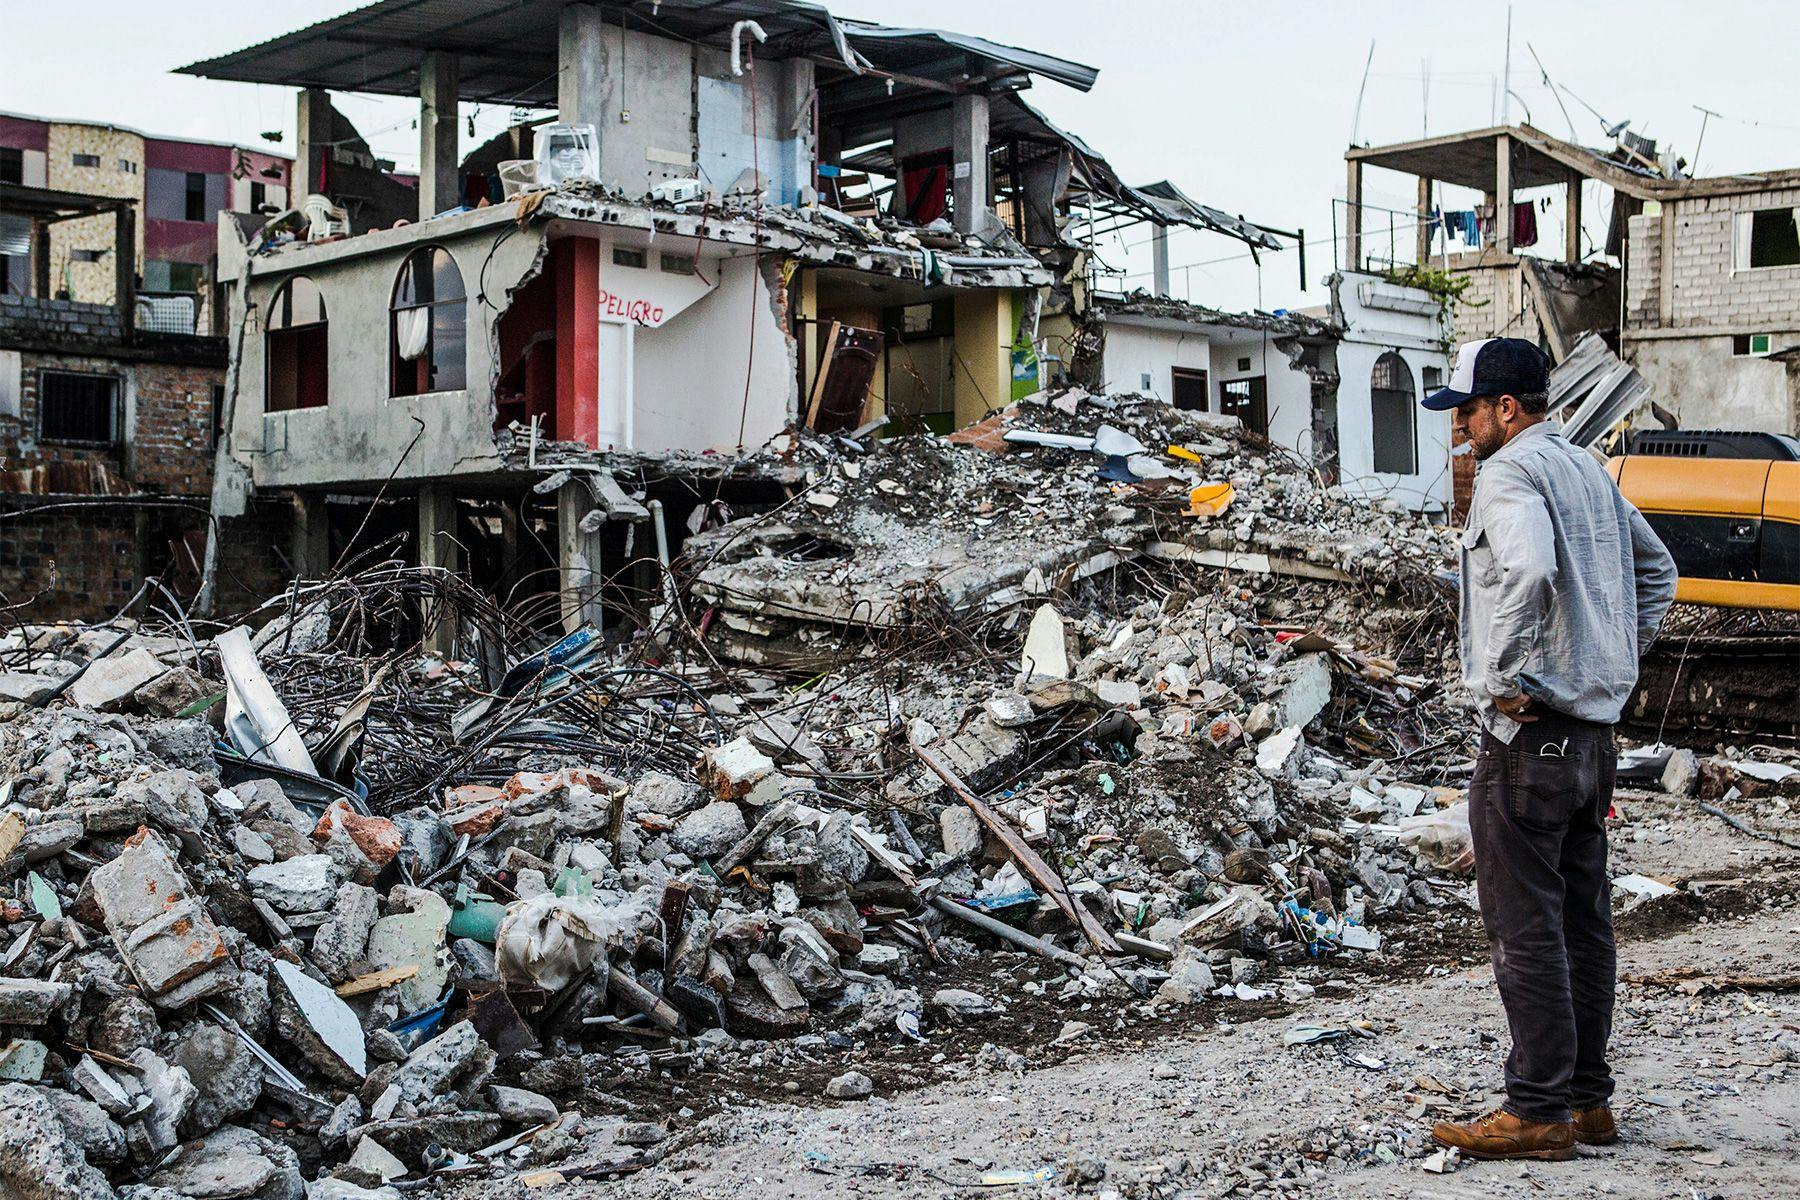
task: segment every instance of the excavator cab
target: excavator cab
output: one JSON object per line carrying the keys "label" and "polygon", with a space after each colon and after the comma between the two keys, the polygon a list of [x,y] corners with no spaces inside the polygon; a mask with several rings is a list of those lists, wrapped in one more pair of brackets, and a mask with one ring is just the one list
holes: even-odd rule
{"label": "excavator cab", "polygon": [[1608,461],[1608,471],[1626,497],[1641,511],[1674,557],[1680,574],[1677,600],[1710,606],[1800,611],[1800,438],[1760,432],[1674,430],[1636,433],[1628,442],[1626,454]]}

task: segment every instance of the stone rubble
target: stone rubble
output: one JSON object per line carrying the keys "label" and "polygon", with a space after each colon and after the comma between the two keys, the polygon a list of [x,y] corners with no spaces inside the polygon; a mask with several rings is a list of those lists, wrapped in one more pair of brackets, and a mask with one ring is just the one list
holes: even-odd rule
{"label": "stone rubble", "polygon": [[[598,1147],[627,1167],[656,1160],[666,1124],[594,1117],[593,1096],[677,1060],[690,1073],[745,1064],[777,1078],[816,1045],[856,1045],[869,1056],[977,1027],[995,1064],[1024,1061],[997,1041],[1021,1003],[1080,1004],[1057,1042],[1087,1037],[1109,1011],[1243,1005],[1303,985],[1292,974],[1381,954],[1384,923],[1458,900],[1468,853],[1456,736],[1468,719],[1444,650],[1452,641],[1451,549],[1437,529],[1390,504],[1354,501],[1222,421],[1125,398],[1067,395],[1000,413],[993,428],[1091,434],[1102,423],[1136,441],[1125,480],[1088,453],[911,436],[869,446],[794,434],[780,450],[838,502],[737,517],[688,539],[682,566],[684,612],[615,648],[567,641],[511,668],[535,688],[572,688],[563,651],[676,680],[684,690],[622,703],[703,735],[683,760],[580,740],[545,718],[517,753],[475,757],[503,686],[473,687],[476,668],[407,650],[356,668],[354,689],[295,724],[319,764],[367,680],[400,676],[459,715],[440,735],[445,781],[421,795],[275,768],[246,752],[212,644],[140,628],[115,650],[113,631],[26,627],[0,639],[0,774],[0,1057],[0,1191],[47,1200],[167,1192],[212,1197],[385,1197],[440,1170],[519,1173]],[[278,697],[298,706],[338,627],[275,604],[255,647]],[[1795,789],[1781,772],[1680,751],[1661,773],[1671,791],[1769,795]],[[976,983],[984,958],[1028,955],[1044,969],[1017,992]],[[1229,481],[1234,499],[1214,517],[1187,514],[1189,486]],[[812,1090],[844,1102],[872,1095],[870,1076],[851,1070]],[[78,670],[77,685],[45,705],[46,691]]]}

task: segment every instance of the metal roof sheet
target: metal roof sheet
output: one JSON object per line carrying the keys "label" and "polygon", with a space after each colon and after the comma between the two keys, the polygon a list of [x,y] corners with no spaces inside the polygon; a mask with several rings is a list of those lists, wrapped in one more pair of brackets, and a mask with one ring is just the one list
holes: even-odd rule
{"label": "metal roof sheet", "polygon": [[[558,20],[566,0],[379,0],[353,11],[243,49],[178,68],[179,73],[226,80],[382,94],[417,95],[420,54],[434,49],[459,56],[459,92],[462,100],[552,108],[557,104]],[[599,5],[634,28],[723,48],[736,21],[756,20],[770,39],[759,52],[770,58],[806,56],[842,63],[853,72],[867,65],[899,69],[952,56],[970,55],[1088,90],[1098,70],[1068,60],[948,31],[891,28],[861,21],[838,21],[824,6],[800,0],[617,0]]]}

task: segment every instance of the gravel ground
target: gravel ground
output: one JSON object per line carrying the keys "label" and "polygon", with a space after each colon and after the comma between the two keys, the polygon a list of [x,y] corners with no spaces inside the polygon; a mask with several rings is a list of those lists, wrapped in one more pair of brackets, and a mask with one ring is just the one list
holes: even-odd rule
{"label": "gravel ground", "polygon": [[[1287,1010],[1233,1023],[1230,1004],[1209,1025],[1176,1033],[1152,1026],[1141,1039],[1075,1009],[1067,1016],[1108,1026],[1014,1070],[961,1052],[936,1065],[938,1080],[910,1090],[878,1089],[867,1102],[837,1103],[820,1098],[736,1106],[688,1124],[679,1114],[633,1113],[637,1120],[663,1116],[673,1129],[658,1165],[620,1180],[527,1188],[517,1181],[487,1182],[463,1195],[636,1200],[703,1198],[947,1197],[972,1194],[1166,1196],[1555,1196],[1680,1197],[1800,1195],[1800,1168],[1789,1143],[1800,1115],[1800,993],[1764,990],[1691,995],[1662,986],[1622,985],[1614,1042],[1623,1142],[1562,1164],[1466,1164],[1449,1176],[1424,1171],[1430,1121],[1482,1112],[1496,1099],[1505,1028],[1482,946],[1464,921],[1447,919],[1399,933],[1389,945],[1412,944],[1402,963],[1358,976],[1344,974]],[[1714,974],[1800,975],[1800,854],[1732,831],[1684,801],[1626,794],[1614,838],[1614,874],[1635,871],[1681,882],[1684,891],[1621,916],[1623,974],[1697,967]],[[1298,1022],[1344,1025],[1369,1022],[1376,1036],[1299,1049],[1283,1046],[1283,1033]],[[1056,1169],[1053,1182],[981,1187],[984,1171]],[[602,1135],[565,1165],[603,1160],[616,1152]],[[1800,823],[1783,815],[1767,827],[1794,837]],[[1379,1069],[1357,1065],[1339,1053],[1375,1056]]]}

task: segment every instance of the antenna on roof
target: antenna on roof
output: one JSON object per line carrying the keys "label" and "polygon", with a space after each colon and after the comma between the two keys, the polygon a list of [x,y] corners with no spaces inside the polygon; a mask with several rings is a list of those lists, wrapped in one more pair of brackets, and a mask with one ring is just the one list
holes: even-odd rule
{"label": "antenna on roof", "polygon": [[1551,78],[1532,45],[1527,41],[1527,48],[1534,61],[1539,68],[1543,84],[1551,91],[1561,110],[1569,130],[1570,141],[1574,141],[1577,137],[1573,123],[1566,106],[1563,102],[1557,86]]}
{"label": "antenna on roof", "polygon": [[1512,95],[1510,84],[1510,57],[1512,22],[1512,7],[1510,3],[1507,7],[1504,57],[1503,62],[1502,93],[1502,125],[1511,124],[1510,109]]}
{"label": "antenna on roof", "polygon": [[1356,146],[1360,123],[1360,115],[1376,43],[1372,38],[1366,61],[1353,118],[1353,123],[1350,138],[1350,144]]}

